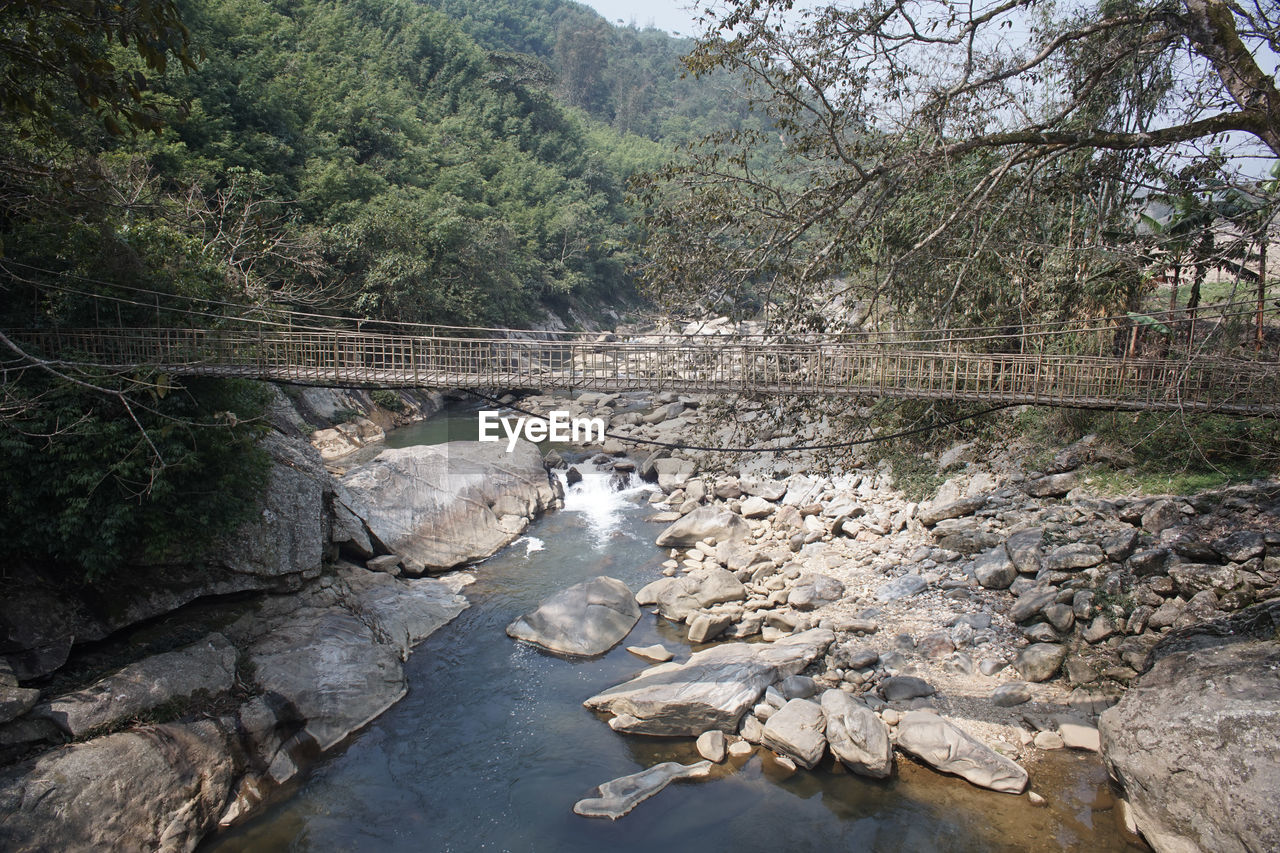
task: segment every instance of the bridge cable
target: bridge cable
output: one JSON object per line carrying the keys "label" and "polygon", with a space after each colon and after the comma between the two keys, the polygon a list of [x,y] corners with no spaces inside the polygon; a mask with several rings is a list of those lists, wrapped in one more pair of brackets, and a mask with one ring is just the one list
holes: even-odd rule
{"label": "bridge cable", "polygon": [[[949,426],[1023,404],[1019,403],[1005,403],[936,424],[905,430],[890,434],[827,444],[783,447],[711,447],[627,436],[606,430],[603,435],[624,442],[670,449],[730,453],[780,453],[796,451],[834,450],[879,443],[909,436],[942,429]],[[503,403],[499,400],[471,389],[458,389],[477,398],[503,408],[550,423],[547,416],[516,406]]]}

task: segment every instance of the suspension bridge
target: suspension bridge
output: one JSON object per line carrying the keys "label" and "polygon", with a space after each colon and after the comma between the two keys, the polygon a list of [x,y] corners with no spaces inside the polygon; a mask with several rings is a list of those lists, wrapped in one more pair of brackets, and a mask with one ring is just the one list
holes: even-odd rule
{"label": "suspension bridge", "polygon": [[829,335],[735,334],[722,327],[703,333],[606,334],[390,324],[308,314],[209,317],[207,307],[176,312],[201,315],[202,323],[173,324],[172,310],[157,306],[155,317],[167,323],[145,326],[97,320],[89,326],[5,329],[6,338],[28,361],[109,370],[153,370],[177,376],[235,377],[322,386],[751,393],[787,395],[834,395],[1131,410],[1212,411],[1241,415],[1280,416],[1280,363],[1241,348],[1239,357],[1197,352],[1197,340],[1253,307],[1240,303],[1206,308],[1187,316],[1159,315],[1172,341],[1181,324],[1190,324],[1185,347],[1143,357],[1133,317],[1108,318],[1080,323],[976,329],[923,330]]}

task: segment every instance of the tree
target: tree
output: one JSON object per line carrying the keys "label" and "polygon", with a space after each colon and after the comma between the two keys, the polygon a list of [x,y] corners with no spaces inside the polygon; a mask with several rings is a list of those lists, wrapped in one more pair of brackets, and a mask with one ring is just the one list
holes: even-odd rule
{"label": "tree", "polygon": [[175,0],[109,0],[8,0],[0,5],[0,107],[11,113],[49,117],[54,107],[70,93],[102,117],[104,124],[113,134],[122,132],[121,121],[136,129],[157,130],[163,125],[157,106],[145,99],[149,81],[143,72],[113,58],[103,47],[114,42],[134,52],[148,73],[163,75],[172,59],[188,70],[196,66],[189,44],[189,32],[180,17]]}
{"label": "tree", "polygon": [[[789,0],[743,0],[706,19],[707,31],[686,63],[697,74],[725,68],[746,77],[756,103],[768,111],[786,150],[769,163],[752,152],[760,134],[723,134],[692,149],[688,163],[668,168],[641,187],[651,233],[649,280],[658,296],[734,305],[760,293],[795,304],[832,289],[824,283],[848,278],[840,293],[875,300],[889,293],[898,307],[913,304],[936,323],[963,313],[990,323],[1047,314],[1123,310],[1140,285],[1135,263],[1120,250],[1143,197],[1160,189],[1153,178],[1178,160],[1207,158],[1206,149],[1233,132],[1269,154],[1280,155],[1280,93],[1252,54],[1261,46],[1280,47],[1280,6],[1206,0],[1103,0],[1093,9],[1016,0],[973,5],[949,0],[872,0],[799,11]],[[1212,180],[1240,181],[1230,161]],[[778,316],[805,317],[806,311],[785,310]]]}

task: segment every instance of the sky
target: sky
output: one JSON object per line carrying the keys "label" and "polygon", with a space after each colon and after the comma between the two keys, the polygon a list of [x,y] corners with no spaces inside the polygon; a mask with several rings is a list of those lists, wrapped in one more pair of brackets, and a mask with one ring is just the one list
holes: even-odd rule
{"label": "sky", "polygon": [[683,36],[690,37],[701,31],[693,22],[695,15],[692,10],[698,5],[694,0],[577,0],[596,10],[612,24],[621,20],[625,26],[633,23],[642,28],[652,26],[670,32],[676,32]]}

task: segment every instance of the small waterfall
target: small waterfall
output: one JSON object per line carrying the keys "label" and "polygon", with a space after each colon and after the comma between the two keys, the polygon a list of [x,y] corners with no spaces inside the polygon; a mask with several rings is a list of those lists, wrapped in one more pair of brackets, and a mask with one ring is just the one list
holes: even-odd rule
{"label": "small waterfall", "polygon": [[[598,542],[603,542],[619,527],[622,509],[632,502],[632,497],[638,493],[652,491],[654,486],[644,482],[633,473],[615,472],[606,467],[602,468],[589,460],[584,460],[573,465],[582,474],[582,480],[571,486],[567,485],[565,470],[554,471],[565,487],[565,499],[564,512],[581,513]],[[616,477],[627,477],[626,485],[619,490]]]}

